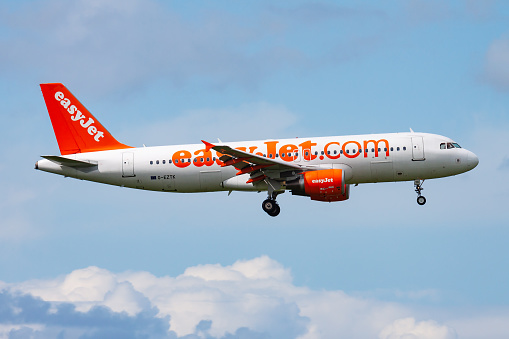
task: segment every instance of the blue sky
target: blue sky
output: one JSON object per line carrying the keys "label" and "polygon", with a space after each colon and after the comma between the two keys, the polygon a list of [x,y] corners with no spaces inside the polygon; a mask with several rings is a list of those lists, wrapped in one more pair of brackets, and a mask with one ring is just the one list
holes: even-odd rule
{"label": "blue sky", "polygon": [[[242,2],[234,1],[83,1],[41,0],[3,2],[0,6],[0,83],[1,98],[0,151],[0,298],[7,307],[0,314],[0,336],[72,338],[111,336],[190,338],[400,338],[408,334],[420,338],[505,338],[509,336],[508,197],[509,152],[506,147],[509,132],[509,5],[502,1],[321,1]],[[198,143],[201,139],[231,141],[276,138],[394,132],[413,130],[446,135],[478,155],[480,163],[476,170],[454,177],[425,182],[426,206],[417,206],[412,183],[367,184],[352,188],[350,201],[329,204],[284,194],[279,197],[282,213],[271,219],[259,208],[265,194],[245,193],[169,194],[139,191],[79,181],[36,171],[32,168],[41,155],[58,154],[58,148],[38,84],[48,82],[63,82],[119,141],[134,146]]]}

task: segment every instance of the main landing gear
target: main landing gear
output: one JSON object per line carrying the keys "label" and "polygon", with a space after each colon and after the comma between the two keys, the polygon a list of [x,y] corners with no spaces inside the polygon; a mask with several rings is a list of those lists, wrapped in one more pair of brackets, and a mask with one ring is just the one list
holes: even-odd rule
{"label": "main landing gear", "polygon": [[415,191],[418,195],[417,199],[417,203],[420,205],[424,205],[426,202],[426,198],[420,194],[423,189],[422,186],[424,182],[424,180],[416,179],[418,180],[414,180]]}
{"label": "main landing gear", "polygon": [[262,203],[262,209],[269,215],[273,217],[277,216],[280,212],[280,208],[276,200],[269,197]]}
{"label": "main landing gear", "polygon": [[266,178],[265,181],[267,184],[268,191],[268,195],[267,199],[263,201],[262,205],[262,209],[269,215],[273,217],[277,216],[280,212],[280,208],[278,203],[276,202],[276,198],[278,194],[284,193],[284,189],[281,188],[281,183],[272,179]]}

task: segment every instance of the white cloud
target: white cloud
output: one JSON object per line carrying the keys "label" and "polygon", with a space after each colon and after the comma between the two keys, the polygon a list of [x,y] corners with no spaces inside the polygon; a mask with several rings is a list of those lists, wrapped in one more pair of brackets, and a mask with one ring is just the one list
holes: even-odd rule
{"label": "white cloud", "polygon": [[433,321],[422,321],[418,322],[413,318],[406,318],[402,319],[398,319],[381,331],[379,337],[381,339],[453,339],[457,337],[454,330],[444,325],[440,325]]}
{"label": "white cloud", "polygon": [[199,265],[187,268],[184,273],[176,277],[157,277],[147,272],[125,272],[116,274],[104,269],[92,267],[77,270],[56,279],[27,281],[19,283],[0,283],[0,304],[4,305],[4,315],[0,320],[0,336],[16,331],[35,333],[75,333],[98,337],[106,332],[117,333],[131,332],[134,339],[143,335],[164,338],[175,338],[188,335],[192,338],[297,338],[301,339],[336,338],[339,332],[343,337],[393,339],[456,339],[456,333],[468,332],[479,334],[467,338],[482,338],[482,333],[509,334],[505,315],[480,313],[474,316],[460,317],[450,314],[436,320],[429,320],[429,311],[414,309],[399,304],[351,296],[341,291],[319,291],[293,285],[290,270],[266,256],[248,260],[240,260],[229,266],[215,265]]}

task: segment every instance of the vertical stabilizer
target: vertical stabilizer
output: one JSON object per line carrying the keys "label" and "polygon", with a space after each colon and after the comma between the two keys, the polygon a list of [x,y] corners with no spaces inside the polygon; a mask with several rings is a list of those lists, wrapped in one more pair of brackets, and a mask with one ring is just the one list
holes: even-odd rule
{"label": "vertical stabilizer", "polygon": [[102,125],[72,94],[65,86],[59,83],[53,83],[49,84],[40,84],[41,88],[61,154],[63,155],[79,153],[118,149],[131,148],[131,147],[118,142]]}

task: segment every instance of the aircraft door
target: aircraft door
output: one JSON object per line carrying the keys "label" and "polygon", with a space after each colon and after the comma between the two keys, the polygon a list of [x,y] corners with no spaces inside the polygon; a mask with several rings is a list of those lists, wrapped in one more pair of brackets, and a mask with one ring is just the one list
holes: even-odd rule
{"label": "aircraft door", "polygon": [[122,156],[122,176],[125,177],[133,177],[135,176],[134,171],[134,154],[129,152],[130,153],[123,153]]}
{"label": "aircraft door", "polygon": [[412,142],[412,160],[414,161],[418,161],[425,160],[424,152],[423,137],[413,137],[411,138]]}

